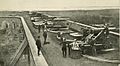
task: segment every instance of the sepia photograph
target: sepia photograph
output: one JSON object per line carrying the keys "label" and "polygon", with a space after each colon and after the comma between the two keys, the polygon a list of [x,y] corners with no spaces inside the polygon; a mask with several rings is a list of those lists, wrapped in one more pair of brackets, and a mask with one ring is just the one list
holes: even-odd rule
{"label": "sepia photograph", "polygon": [[0,66],[120,66],[120,34],[120,1],[118,0],[0,0]]}

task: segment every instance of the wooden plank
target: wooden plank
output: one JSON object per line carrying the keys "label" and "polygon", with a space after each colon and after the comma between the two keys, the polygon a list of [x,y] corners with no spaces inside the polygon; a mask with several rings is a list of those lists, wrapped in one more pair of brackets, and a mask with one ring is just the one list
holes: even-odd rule
{"label": "wooden plank", "polygon": [[102,51],[109,52],[107,51],[112,51],[117,50],[115,48],[111,48],[111,49],[100,50]]}
{"label": "wooden plank", "polygon": [[103,32],[103,30],[100,32],[99,33],[93,40],[96,40]]}
{"label": "wooden plank", "polygon": [[118,33],[110,31],[111,34],[115,35],[120,36],[120,33]]}
{"label": "wooden plank", "polygon": [[43,25],[43,23],[39,22],[33,22],[34,25],[38,26],[39,25]]}
{"label": "wooden plank", "polygon": [[[93,44],[96,46],[102,46],[104,44]],[[87,45],[83,45],[86,47],[91,46],[89,44],[85,44]]]}

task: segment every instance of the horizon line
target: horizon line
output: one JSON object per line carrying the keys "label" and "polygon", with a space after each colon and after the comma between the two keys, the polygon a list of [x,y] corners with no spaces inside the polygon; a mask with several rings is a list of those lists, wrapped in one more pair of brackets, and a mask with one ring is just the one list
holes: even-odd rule
{"label": "horizon line", "polygon": [[25,8],[21,9],[1,9],[0,11],[63,11],[76,10],[99,10],[112,9],[120,9],[120,6],[88,6],[84,7],[70,8],[66,7],[57,9],[55,8],[50,9],[52,8],[44,8],[43,10],[43,8],[29,9],[23,9]]}

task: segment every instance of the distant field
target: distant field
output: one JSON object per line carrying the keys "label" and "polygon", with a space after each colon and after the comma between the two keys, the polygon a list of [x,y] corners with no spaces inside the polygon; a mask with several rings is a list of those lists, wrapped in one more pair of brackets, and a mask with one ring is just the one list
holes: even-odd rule
{"label": "distant field", "polygon": [[64,11],[46,11],[42,12],[50,15],[57,16],[69,17],[71,20],[79,22],[86,24],[90,24],[97,23],[99,24],[104,23],[102,19],[99,17],[104,16],[110,16],[109,20],[110,22],[111,23],[115,25],[117,27],[119,27],[119,10],[117,9],[107,9],[103,10],[78,10]]}

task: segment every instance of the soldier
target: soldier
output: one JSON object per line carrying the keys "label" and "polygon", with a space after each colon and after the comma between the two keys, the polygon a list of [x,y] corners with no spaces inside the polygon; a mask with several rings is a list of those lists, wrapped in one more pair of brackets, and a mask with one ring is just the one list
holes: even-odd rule
{"label": "soldier", "polygon": [[106,26],[104,29],[106,38],[109,34],[109,32],[108,25],[106,25]]}
{"label": "soldier", "polygon": [[61,37],[61,35],[59,31],[58,33],[58,37]]}
{"label": "soldier", "polygon": [[40,55],[39,50],[40,52],[41,46],[40,36],[39,35],[36,41],[36,43],[38,50],[38,57]]}
{"label": "soldier", "polygon": [[46,42],[47,36],[47,32],[46,29],[43,33],[44,41],[44,45]]}
{"label": "soldier", "polygon": [[58,32],[58,33],[57,37],[61,40],[59,41],[63,41],[62,32]]}
{"label": "soldier", "polygon": [[60,33],[59,37],[60,35],[60,40],[63,41],[64,37],[63,38],[63,33],[61,31]]}
{"label": "soldier", "polygon": [[71,46],[69,42],[68,47],[68,53],[70,57],[71,51]]}
{"label": "soldier", "polygon": [[62,47],[62,51],[63,57],[66,57],[67,53],[67,48],[66,43],[66,39],[64,39],[62,43],[61,41]]}

